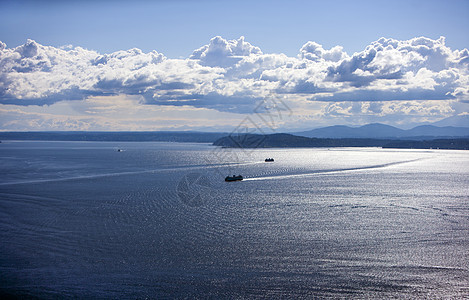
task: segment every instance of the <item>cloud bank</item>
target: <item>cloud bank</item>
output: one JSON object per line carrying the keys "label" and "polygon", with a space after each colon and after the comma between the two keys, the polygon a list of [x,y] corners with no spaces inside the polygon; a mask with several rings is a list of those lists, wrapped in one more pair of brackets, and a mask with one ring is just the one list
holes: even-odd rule
{"label": "cloud bank", "polygon": [[[388,123],[423,122],[465,112],[469,98],[469,53],[467,49],[453,50],[446,46],[444,37],[435,40],[423,37],[404,40],[382,38],[370,44],[363,51],[348,55],[340,45],[326,50],[320,44],[310,41],[304,44],[296,57],[289,57],[283,54],[266,54],[243,38],[228,40],[218,36],[211,39],[209,43],[197,49],[187,59],[170,59],[155,51],[145,53],[136,48],[107,54],[72,46],[58,48],[43,45],[31,40],[16,48],[9,48],[0,41],[0,96],[1,114],[13,122],[13,110],[25,112],[26,107],[33,106],[44,112],[48,107],[56,107],[60,101],[74,102],[73,107],[88,107],[81,117],[88,119],[100,112],[95,107],[89,108],[89,99],[101,99],[109,96],[108,108],[121,103],[116,99],[127,98],[135,99],[132,105],[146,107],[178,107],[200,113],[200,109],[215,112],[234,114],[250,114],[265,99],[273,96],[282,97],[295,112],[295,126],[308,126],[308,120],[321,124],[329,122],[340,123],[358,123],[377,119]],[[4,129],[9,128],[4,122],[0,126]]]}

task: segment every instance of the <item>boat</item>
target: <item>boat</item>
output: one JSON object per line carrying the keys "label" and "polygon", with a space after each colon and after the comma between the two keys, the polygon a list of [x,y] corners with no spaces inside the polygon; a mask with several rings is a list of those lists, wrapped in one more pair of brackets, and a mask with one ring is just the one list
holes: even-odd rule
{"label": "boat", "polygon": [[234,175],[232,176],[227,176],[225,179],[226,182],[233,181],[241,181],[243,180],[243,176],[239,175],[238,176]]}
{"label": "boat", "polygon": [[267,158],[266,157],[265,162],[274,162],[274,159],[272,158]]}

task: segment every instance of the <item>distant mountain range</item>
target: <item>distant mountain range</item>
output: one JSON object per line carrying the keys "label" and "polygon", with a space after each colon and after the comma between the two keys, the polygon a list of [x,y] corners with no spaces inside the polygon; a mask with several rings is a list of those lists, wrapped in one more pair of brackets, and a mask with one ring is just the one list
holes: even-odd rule
{"label": "distant mountain range", "polygon": [[308,131],[293,133],[295,135],[307,137],[324,138],[361,138],[384,139],[402,139],[423,140],[431,138],[444,138],[465,137],[469,137],[469,127],[455,127],[451,126],[439,127],[431,125],[425,125],[419,126],[406,130],[401,129],[388,125],[376,123],[374,124],[370,124],[359,127],[352,127],[340,125],[320,128]]}
{"label": "distant mountain range", "polygon": [[[291,139],[291,135],[310,138],[335,139],[375,139],[398,140],[414,140],[418,141],[440,139],[469,138],[469,127],[458,127],[448,126],[440,127],[432,125],[424,125],[405,130],[388,125],[376,123],[366,125],[359,127],[352,127],[340,125],[325,127],[307,131],[292,133],[282,136],[287,140]],[[135,132],[103,132],[81,131],[45,131],[43,132],[0,132],[0,140],[39,140],[62,141],[152,141],[179,142],[192,142],[211,143],[221,138],[229,135],[229,133],[217,132],[173,131]],[[461,115],[454,119],[448,118],[442,121],[448,123],[465,121],[466,116],[469,120],[469,115]],[[296,144],[300,140],[295,140]]]}

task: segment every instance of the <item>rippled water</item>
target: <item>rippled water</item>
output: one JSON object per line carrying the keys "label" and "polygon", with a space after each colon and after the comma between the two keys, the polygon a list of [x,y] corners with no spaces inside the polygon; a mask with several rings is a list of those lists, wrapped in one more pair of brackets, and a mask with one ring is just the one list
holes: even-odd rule
{"label": "rippled water", "polygon": [[[259,149],[247,151],[216,148],[203,144],[151,143],[26,142],[7,142],[0,145],[0,294],[6,295],[48,298],[56,297],[105,298],[283,298],[340,297],[353,298],[460,298],[469,297],[469,151],[354,149]],[[246,176],[243,182],[224,182],[224,176],[233,174]],[[275,157],[275,163],[264,163],[266,157]]]}

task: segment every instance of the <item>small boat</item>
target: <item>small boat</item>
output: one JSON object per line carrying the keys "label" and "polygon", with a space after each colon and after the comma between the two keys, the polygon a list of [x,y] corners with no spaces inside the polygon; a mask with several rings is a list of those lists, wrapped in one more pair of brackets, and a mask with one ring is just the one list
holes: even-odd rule
{"label": "small boat", "polygon": [[239,181],[243,180],[243,176],[239,175],[238,176],[234,175],[232,176],[227,176],[225,179],[226,182],[233,181]]}
{"label": "small boat", "polygon": [[274,162],[274,159],[272,158],[267,158],[266,157],[265,162]]}
{"label": "small boat", "polygon": [[120,149],[117,149],[117,152],[122,152],[124,150]]}

